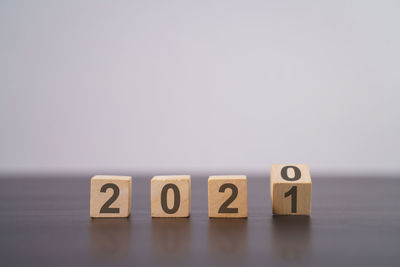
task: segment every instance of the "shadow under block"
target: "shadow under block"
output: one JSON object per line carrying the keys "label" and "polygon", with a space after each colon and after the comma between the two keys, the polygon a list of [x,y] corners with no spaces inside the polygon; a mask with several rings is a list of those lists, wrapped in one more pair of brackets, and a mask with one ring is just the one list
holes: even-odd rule
{"label": "shadow under block", "polygon": [[90,201],[90,216],[95,218],[128,217],[130,214],[131,207],[132,177],[128,176],[115,176],[97,175],[91,178]]}
{"label": "shadow under block", "polygon": [[242,175],[234,175],[232,176],[210,176],[208,180],[208,209],[210,218],[247,218],[248,216],[247,184],[247,180],[246,176]]}
{"label": "shadow under block", "polygon": [[170,176],[154,176],[151,180],[151,217],[190,217],[190,179],[191,179],[190,175],[172,175]]}
{"label": "shadow under block", "polygon": [[309,168],[303,164],[275,164],[271,166],[270,181],[272,208],[273,214],[280,215],[311,215],[311,209],[312,185]]}

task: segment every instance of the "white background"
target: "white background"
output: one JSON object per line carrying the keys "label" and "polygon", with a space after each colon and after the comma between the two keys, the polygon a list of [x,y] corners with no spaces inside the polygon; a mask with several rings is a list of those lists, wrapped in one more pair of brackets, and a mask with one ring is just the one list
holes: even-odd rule
{"label": "white background", "polygon": [[370,173],[383,174],[400,172],[400,1],[149,1],[0,1],[0,172],[115,171],[185,172],[198,171],[254,172],[267,170],[272,163],[308,163],[312,170],[329,173]]}

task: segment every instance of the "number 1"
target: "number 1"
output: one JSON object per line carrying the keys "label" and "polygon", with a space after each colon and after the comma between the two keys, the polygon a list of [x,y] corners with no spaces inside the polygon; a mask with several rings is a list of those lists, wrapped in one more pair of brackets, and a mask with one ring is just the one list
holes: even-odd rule
{"label": "number 1", "polygon": [[297,211],[297,186],[292,186],[290,190],[284,194],[285,198],[289,196],[291,196],[291,211],[292,213],[296,213]]}

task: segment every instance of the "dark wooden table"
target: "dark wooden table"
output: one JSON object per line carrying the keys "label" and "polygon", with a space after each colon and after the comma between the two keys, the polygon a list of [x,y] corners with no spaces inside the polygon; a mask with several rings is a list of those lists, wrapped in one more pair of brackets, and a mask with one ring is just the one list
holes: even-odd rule
{"label": "dark wooden table", "polygon": [[312,266],[400,266],[400,179],[380,177],[374,179],[322,177],[313,176],[312,217],[271,216],[268,176],[248,175],[249,219],[209,219],[207,215],[207,175],[192,175],[192,198],[191,217],[187,219],[151,219],[150,214],[150,175],[133,175],[133,215],[128,219],[89,219],[89,185],[90,175],[76,175],[68,177],[57,175],[42,177],[13,177],[3,174],[0,179],[0,266],[113,266],[117,265],[136,266],[168,265],[205,266],[285,266],[289,265]]}

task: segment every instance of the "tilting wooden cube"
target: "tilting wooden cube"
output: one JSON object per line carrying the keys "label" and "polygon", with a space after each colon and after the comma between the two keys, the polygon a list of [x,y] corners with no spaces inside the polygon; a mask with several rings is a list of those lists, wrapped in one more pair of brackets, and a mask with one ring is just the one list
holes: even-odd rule
{"label": "tilting wooden cube", "polygon": [[242,175],[236,175],[232,176],[210,176],[208,180],[208,202],[209,218],[247,218],[248,216],[247,184],[247,180],[246,176]]}
{"label": "tilting wooden cube", "polygon": [[305,165],[301,164],[283,165],[285,164],[275,164],[271,166],[270,184],[273,214],[282,215],[311,215],[311,206],[312,184],[309,168]]}
{"label": "tilting wooden cube", "polygon": [[91,178],[90,205],[90,216],[96,218],[100,217],[104,218],[109,217],[127,217],[130,215],[131,205],[132,177],[128,176],[113,176],[97,175]]}
{"label": "tilting wooden cube", "polygon": [[151,217],[190,217],[190,175],[172,175],[170,176],[154,176],[151,181]]}

